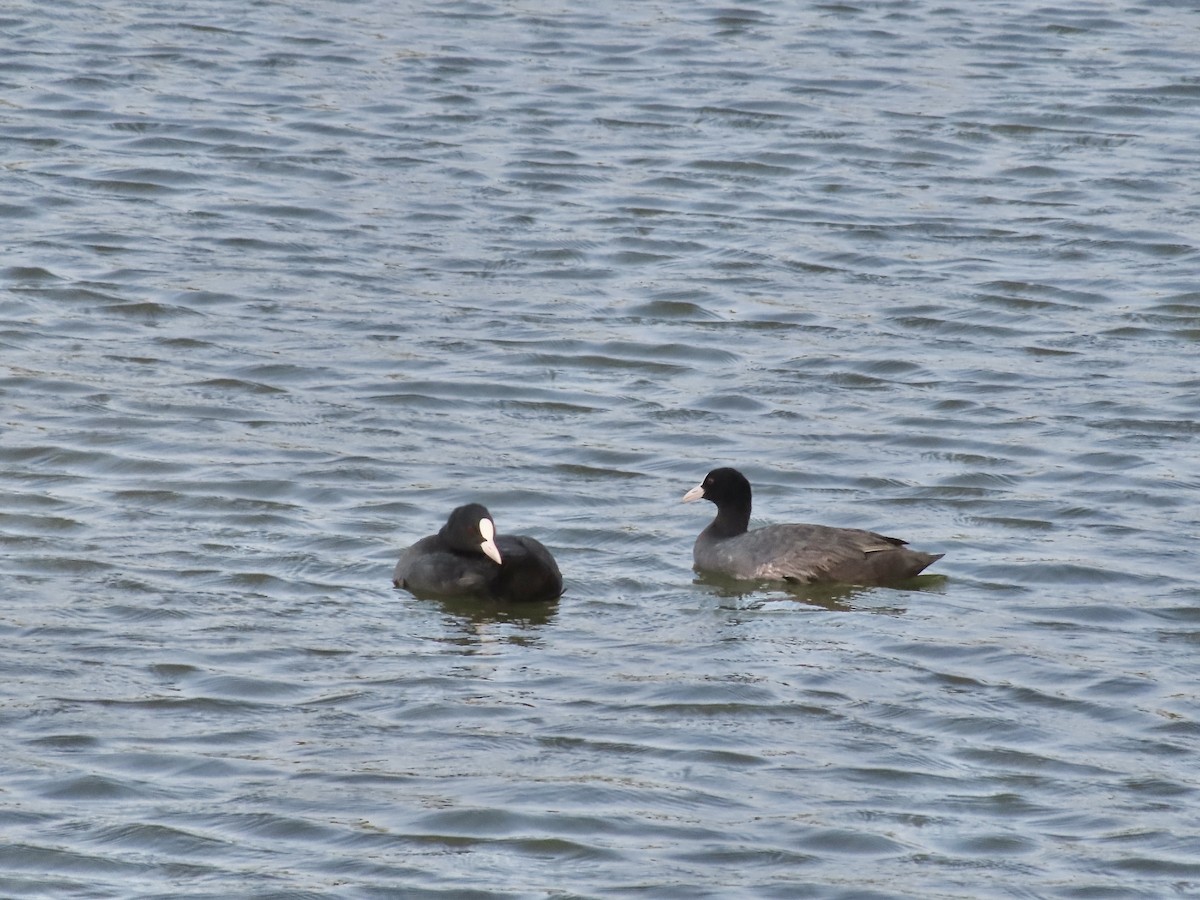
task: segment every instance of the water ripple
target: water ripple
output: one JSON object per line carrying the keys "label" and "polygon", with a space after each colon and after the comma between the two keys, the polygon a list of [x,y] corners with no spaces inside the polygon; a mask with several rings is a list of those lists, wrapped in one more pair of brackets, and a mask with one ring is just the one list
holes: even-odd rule
{"label": "water ripple", "polygon": [[[1200,881],[1195,794],[1197,595],[1191,570],[1200,310],[1194,285],[1195,16],[1191,10],[979,5],[963,10],[870,5],[530,9],[459,0],[332,12],[218,5],[39,9],[21,2],[0,16],[12,46],[0,62],[8,251],[0,276],[0,542],[5,547],[4,676],[5,891],[15,897],[436,895],[873,896],[1164,896]],[[914,590],[751,588],[694,577],[688,553],[710,513],[677,500],[709,467],[738,464],[755,482],[755,522],[823,521],[893,533],[948,556]],[[503,528],[534,534],[555,549],[569,586],[560,603],[518,611],[475,601],[422,602],[388,586],[394,555],[467,498],[487,502]]]}

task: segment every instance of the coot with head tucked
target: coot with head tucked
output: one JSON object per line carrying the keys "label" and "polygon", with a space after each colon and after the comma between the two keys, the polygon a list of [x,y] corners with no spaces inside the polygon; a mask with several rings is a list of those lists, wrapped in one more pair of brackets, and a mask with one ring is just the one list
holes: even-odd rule
{"label": "coot with head tucked", "polygon": [[807,524],[783,524],[748,530],[752,495],[750,482],[735,468],[718,468],[709,472],[701,484],[684,494],[684,503],[706,498],[717,506],[717,516],[699,535],[693,547],[694,566],[697,571],[748,580],[780,580],[800,584],[835,583],[862,585],[885,585],[912,578],[944,555],[911,551],[902,540],[863,530]]}
{"label": "coot with head tucked", "polygon": [[473,503],[455,508],[439,533],[422,538],[402,553],[393,573],[393,584],[418,596],[440,598],[477,597],[503,601],[549,601],[559,598],[563,589],[561,574],[553,557],[543,544],[528,536],[497,535],[494,521],[484,505]]}

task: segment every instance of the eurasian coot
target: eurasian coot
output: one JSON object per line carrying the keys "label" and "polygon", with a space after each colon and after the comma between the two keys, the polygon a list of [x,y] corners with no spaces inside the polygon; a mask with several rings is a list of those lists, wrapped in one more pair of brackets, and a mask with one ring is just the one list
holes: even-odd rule
{"label": "eurasian coot", "polygon": [[553,557],[541,542],[527,536],[497,535],[494,521],[484,505],[472,503],[455,509],[438,533],[422,538],[402,553],[393,573],[393,584],[421,597],[479,597],[502,601],[550,601],[558,598],[563,590],[562,576]]}
{"label": "eurasian coot", "polygon": [[907,548],[902,540],[863,530],[807,524],[783,524],[748,530],[752,493],[749,481],[736,469],[725,467],[710,471],[701,484],[684,494],[684,503],[706,498],[717,506],[717,516],[699,535],[692,550],[695,570],[746,580],[781,580],[799,584],[838,583],[861,585],[885,585],[911,578],[944,555],[919,552]]}

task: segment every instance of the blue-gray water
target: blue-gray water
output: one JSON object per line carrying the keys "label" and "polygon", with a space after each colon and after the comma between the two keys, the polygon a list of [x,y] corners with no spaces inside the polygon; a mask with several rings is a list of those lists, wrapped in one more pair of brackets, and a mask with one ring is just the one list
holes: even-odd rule
{"label": "blue-gray water", "polygon": [[[1200,519],[1200,11],[1187,3],[868,3],[512,2],[14,2],[0,11],[0,890],[4,898],[532,897],[1108,898],[1200,896],[1200,598],[1195,561]],[[677,502],[715,464],[738,464],[757,485],[755,519],[873,527],[946,555],[918,590],[738,593],[693,577],[690,544],[712,511]],[[416,600],[388,584],[396,554],[469,498],[487,502],[502,529],[533,534],[555,550],[569,587],[557,607],[514,610]]]}

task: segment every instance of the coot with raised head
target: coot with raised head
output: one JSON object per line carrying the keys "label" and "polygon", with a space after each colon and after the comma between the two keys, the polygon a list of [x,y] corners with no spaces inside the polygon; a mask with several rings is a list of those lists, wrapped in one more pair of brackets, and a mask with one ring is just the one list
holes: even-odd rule
{"label": "coot with raised head", "polygon": [[717,506],[717,516],[699,535],[693,547],[694,566],[697,571],[746,580],[781,580],[799,584],[838,583],[858,585],[886,585],[912,578],[944,555],[923,553],[907,548],[902,540],[863,530],[807,524],[782,524],[748,530],[752,495],[750,483],[738,470],[726,467],[710,471],[701,484],[685,493],[683,502],[707,499]]}

